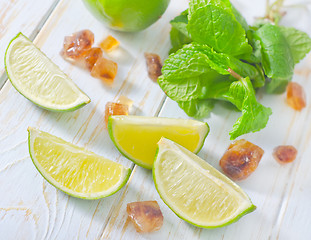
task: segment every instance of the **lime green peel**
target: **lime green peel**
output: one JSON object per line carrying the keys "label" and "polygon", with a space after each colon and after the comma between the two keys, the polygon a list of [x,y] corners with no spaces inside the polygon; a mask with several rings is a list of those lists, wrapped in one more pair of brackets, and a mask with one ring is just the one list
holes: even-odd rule
{"label": "lime green peel", "polygon": [[168,139],[162,138],[158,144],[158,148],[153,167],[153,177],[157,191],[162,199],[173,212],[182,219],[196,226],[206,228],[212,228],[223,227],[236,221],[246,214],[255,210],[256,208],[252,203],[250,199],[242,189],[228,178],[196,155],[179,145]]}
{"label": "lime green peel", "polygon": [[50,184],[71,196],[86,199],[96,199],[106,197],[115,193],[123,187],[127,182],[131,173],[131,169],[125,167],[119,164],[105,158],[97,155],[83,148],[76,146],[48,133],[32,128],[28,128],[29,135],[28,136],[29,150],[30,156],[35,166],[40,173]]}
{"label": "lime green peel", "polygon": [[95,16],[109,27],[120,31],[131,32],[140,31],[148,27],[159,19],[165,11],[169,4],[170,0],[154,0],[146,2],[145,0],[84,0],[84,2],[87,7]]}
{"label": "lime green peel", "polygon": [[45,109],[53,111],[73,111],[85,105],[90,102],[90,98],[78,88],[68,76],[43,53],[26,37],[22,33],[18,33],[11,41],[6,50],[5,57],[5,68],[9,79],[16,90],[33,103]]}
{"label": "lime green peel", "polygon": [[110,137],[115,145],[122,154],[136,164],[147,169],[152,169],[155,154],[157,147],[157,143],[163,136],[177,142],[191,151],[195,153],[199,152],[203,145],[206,137],[209,132],[209,127],[206,123],[194,120],[152,117],[132,116],[110,116],[108,122],[108,129]]}

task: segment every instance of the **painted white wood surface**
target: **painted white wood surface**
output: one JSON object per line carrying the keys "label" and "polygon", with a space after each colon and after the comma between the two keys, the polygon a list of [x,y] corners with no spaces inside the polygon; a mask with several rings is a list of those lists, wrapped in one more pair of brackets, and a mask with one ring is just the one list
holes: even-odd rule
{"label": "painted white wood surface", "polygon": [[[112,215],[101,239],[231,239],[309,239],[311,222],[309,218],[311,211],[311,207],[308,201],[311,197],[310,186],[311,178],[309,172],[311,165],[309,160],[310,152],[307,147],[311,145],[310,106],[310,99],[308,99],[308,108],[299,113],[287,106],[285,102],[285,94],[279,95],[264,95],[259,92],[258,97],[265,106],[270,106],[273,110],[273,114],[266,128],[258,133],[246,135],[242,137],[260,146],[265,150],[265,154],[257,170],[247,179],[238,183],[249,195],[257,207],[256,211],[244,217],[234,224],[218,229],[202,229],[194,227],[181,220],[165,205],[156,192],[152,178],[151,173],[139,167],[134,168],[135,173],[128,184],[126,190]],[[209,119],[205,119],[211,127],[211,132],[207,138],[204,146],[198,155],[220,170],[219,160],[230,143],[228,134],[233,124],[240,114],[218,106]],[[148,235],[143,235],[136,233],[134,228],[126,217],[126,204],[130,202],[157,199],[164,214],[164,225],[160,232],[156,232]],[[282,166],[275,161],[272,156],[273,148],[282,144],[291,144],[297,147],[299,154],[295,162],[286,166]],[[299,5],[282,20],[285,25],[294,26],[311,34],[310,28],[299,19],[310,19],[310,6],[299,7]],[[250,23],[255,16],[263,16],[266,7],[263,2],[238,1],[235,4],[246,16]],[[306,59],[296,67],[296,73],[293,80],[302,84],[306,90],[310,89],[311,54]],[[175,102],[167,99],[159,116],[187,118],[186,114],[181,110]]]}
{"label": "painted white wood surface", "polygon": [[[55,7],[59,0],[30,0],[0,0],[0,60],[0,78],[4,71],[4,63],[3,61],[6,48],[10,41],[18,32],[22,32],[26,35],[32,38],[36,36],[37,32],[41,29],[42,25],[46,20]],[[1,87],[5,79],[4,77],[0,79],[0,87]]]}
{"label": "painted white wood surface", "polygon": [[[147,30],[134,34],[117,33],[107,29],[86,11],[81,1],[63,0],[56,7],[36,38],[34,42],[90,96],[92,102],[78,111],[70,113],[52,113],[38,108],[25,99],[7,82],[0,93],[0,227],[1,239],[270,239],[308,239],[311,232],[310,223],[311,207],[309,200],[311,196],[310,186],[311,178],[309,172],[311,168],[310,156],[311,132],[311,115],[310,96],[308,100],[308,107],[300,113],[294,111],[285,104],[285,95],[257,95],[263,104],[274,109],[267,128],[258,133],[242,136],[265,149],[265,154],[256,172],[246,180],[238,184],[249,194],[258,209],[230,226],[218,229],[208,230],[194,227],[177,218],[160,199],[154,187],[150,171],[137,167],[118,153],[111,142],[104,126],[104,109],[106,102],[114,100],[120,95],[125,95],[133,100],[135,105],[133,113],[139,115],[175,117],[188,118],[178,107],[176,103],[169,100],[162,106],[165,97],[157,85],[147,77],[143,53],[147,51],[154,52],[165,58],[169,47],[169,20],[187,7],[188,1],[173,0],[164,16],[157,23]],[[89,201],[72,198],[57,190],[44,180],[32,164],[28,152],[26,128],[33,126],[49,132],[113,160],[134,168],[131,178],[127,185],[117,193],[110,197],[94,201]],[[98,80],[93,78],[85,71],[71,65],[62,59],[59,54],[64,36],[79,30],[88,28],[94,32],[96,44],[110,33],[121,41],[121,49],[109,56],[119,64],[119,71],[114,87],[107,87]],[[218,106],[216,110],[207,121],[212,128],[200,155],[219,170],[218,162],[229,143],[228,133],[239,114]],[[138,234],[127,220],[125,211],[127,202],[154,199],[158,201],[164,216],[164,225],[160,231],[150,234]],[[271,156],[273,148],[281,144],[292,144],[297,147],[299,154],[296,162],[282,167]],[[284,24],[293,25],[311,34],[306,19],[310,19],[310,8],[297,7],[292,10],[284,20]],[[251,22],[255,16],[262,16],[265,8],[265,1],[234,0],[235,4]],[[311,91],[311,56],[309,55],[296,69],[295,80]],[[299,3],[293,0],[289,3]]]}
{"label": "painted white wood surface", "polygon": [[[1,90],[0,101],[1,114],[0,119],[1,151],[0,164],[0,190],[1,194],[0,209],[0,234],[5,239],[77,239],[94,239],[100,237],[105,228],[109,216],[114,207],[114,203],[118,202],[123,190],[112,196],[105,199],[94,201],[87,201],[69,197],[48,184],[35,169],[29,157],[27,143],[27,126],[33,126],[49,132],[81,146],[85,146],[92,151],[128,166],[132,166],[132,163],[120,155],[113,145],[104,126],[104,111],[106,102],[114,100],[120,95],[125,95],[134,101],[134,113],[140,115],[155,115],[164,101],[165,96],[157,85],[148,78],[143,53],[147,51],[158,53],[162,58],[166,57],[169,46],[169,40],[168,36],[170,28],[168,23],[172,15],[178,15],[179,9],[169,12],[155,25],[145,31],[135,34],[116,33],[109,30],[100,23],[86,10],[81,1],[72,0],[59,3],[36,38],[34,42],[39,47],[75,81],[90,97],[92,102],[80,110],[70,113],[52,113],[38,108],[17,93],[8,81]],[[97,79],[92,78],[89,73],[66,62],[59,56],[64,36],[83,29],[89,29],[95,33],[96,44],[109,34],[113,35],[121,41],[121,48],[109,56],[119,64],[118,74],[112,87],[105,86]]]}

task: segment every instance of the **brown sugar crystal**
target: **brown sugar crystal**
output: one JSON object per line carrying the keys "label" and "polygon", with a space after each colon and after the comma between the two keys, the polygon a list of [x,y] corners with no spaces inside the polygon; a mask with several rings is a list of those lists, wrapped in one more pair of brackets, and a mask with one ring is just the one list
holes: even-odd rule
{"label": "brown sugar crystal", "polygon": [[136,230],[138,232],[144,233],[156,231],[160,229],[163,224],[163,216],[157,201],[144,201],[140,202],[134,202],[127,204],[127,210],[128,216],[133,223]]}
{"label": "brown sugar crystal", "polygon": [[273,152],[273,156],[279,163],[284,164],[289,163],[295,160],[297,155],[297,151],[295,147],[290,145],[283,145],[276,147]]}
{"label": "brown sugar crystal", "polygon": [[159,55],[152,53],[146,53],[144,54],[146,61],[148,73],[149,78],[153,80],[155,82],[157,82],[158,77],[162,75],[161,68],[162,70],[162,65],[161,60],[159,56]]}
{"label": "brown sugar crystal", "polygon": [[130,99],[123,95],[122,95],[117,99],[117,103],[124,104],[124,105],[128,105],[129,108],[131,108],[134,102],[132,102],[134,101]]}
{"label": "brown sugar crystal", "polygon": [[75,61],[81,59],[84,55],[85,51],[89,50],[92,46],[94,42],[94,34],[89,30],[82,30],[64,38],[63,49],[61,53],[62,56],[67,60]]}
{"label": "brown sugar crystal", "polygon": [[91,74],[92,76],[101,80],[105,83],[108,84],[112,84],[114,80],[117,73],[118,66],[117,63],[114,62],[110,60],[100,57],[96,62],[93,67],[91,71]]}
{"label": "brown sugar crystal", "polygon": [[298,111],[300,111],[304,108],[306,107],[306,97],[305,92],[301,85],[295,82],[290,82],[287,87],[287,103],[294,109]]}
{"label": "brown sugar crystal", "polygon": [[230,145],[228,149],[224,154],[219,163],[222,169],[227,176],[234,180],[242,180],[247,178],[251,173],[255,171],[265,151],[258,146],[248,141],[242,139],[236,141]]}
{"label": "brown sugar crystal", "polygon": [[102,52],[101,48],[92,48],[88,50],[84,53],[84,59],[85,67],[90,71],[91,71],[97,60],[101,57],[102,57]]}
{"label": "brown sugar crystal", "polygon": [[112,102],[107,102],[106,106],[105,107],[105,123],[107,127],[109,116],[116,115],[128,115],[129,110],[129,106],[124,104]]}
{"label": "brown sugar crystal", "polygon": [[100,44],[100,46],[105,52],[109,52],[117,48],[120,44],[120,42],[112,36],[110,34],[108,37],[103,40]]}

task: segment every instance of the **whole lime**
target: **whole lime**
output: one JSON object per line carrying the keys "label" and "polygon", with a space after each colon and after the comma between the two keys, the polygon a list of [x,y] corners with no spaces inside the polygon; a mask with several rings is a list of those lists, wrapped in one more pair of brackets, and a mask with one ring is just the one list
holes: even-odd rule
{"label": "whole lime", "polygon": [[111,28],[122,31],[131,32],[143,30],[158,20],[165,11],[170,1],[171,0],[83,0],[88,9],[99,19],[106,24]]}

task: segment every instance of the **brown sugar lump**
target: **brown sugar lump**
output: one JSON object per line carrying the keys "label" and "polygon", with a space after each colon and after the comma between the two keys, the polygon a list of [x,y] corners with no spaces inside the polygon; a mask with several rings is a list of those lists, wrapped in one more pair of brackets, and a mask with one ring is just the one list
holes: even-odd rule
{"label": "brown sugar lump", "polygon": [[71,61],[75,61],[79,60],[83,57],[85,52],[91,48],[94,42],[94,34],[89,30],[82,30],[64,38],[63,49],[61,52],[62,57],[67,60]]}
{"label": "brown sugar lump", "polygon": [[295,82],[290,82],[287,87],[287,102],[289,106],[298,111],[302,111],[301,110],[306,107],[306,97],[305,92],[302,86],[299,84]]}
{"label": "brown sugar lump", "polygon": [[91,71],[91,75],[94,77],[99,79],[106,84],[112,84],[115,78],[117,73],[118,67],[117,63],[114,62],[108,59],[101,57],[100,57],[95,63]]}
{"label": "brown sugar lump", "polygon": [[140,202],[136,202],[128,203],[127,206],[127,210],[128,216],[133,223],[135,228],[138,232],[144,233],[156,231],[160,229],[162,227],[163,223],[163,216],[157,201],[144,201]]}
{"label": "brown sugar lump", "polygon": [[146,53],[144,54],[146,61],[148,73],[149,78],[153,80],[155,82],[157,82],[158,77],[162,75],[161,68],[162,70],[162,66],[161,59],[159,56],[159,55],[152,53]]}
{"label": "brown sugar lump", "polygon": [[99,58],[102,57],[102,50],[99,48],[92,48],[88,50],[87,50],[84,55],[84,63],[86,68],[90,71],[91,71],[93,67]]}
{"label": "brown sugar lump", "polygon": [[283,145],[276,147],[273,152],[273,156],[279,163],[284,164],[292,162],[296,159],[297,153],[297,151],[295,147],[290,145]]}
{"label": "brown sugar lump", "polygon": [[107,127],[108,123],[109,116],[116,115],[128,115],[129,109],[129,105],[120,103],[111,102],[107,102],[105,106],[105,123]]}
{"label": "brown sugar lump", "polygon": [[247,178],[251,174],[255,171],[265,151],[258,146],[246,140],[242,139],[236,141],[232,143],[224,154],[219,163],[222,169],[227,176],[234,180],[242,180]]}
{"label": "brown sugar lump", "polygon": [[100,44],[100,46],[105,52],[109,52],[114,50],[115,49],[119,47],[120,43],[118,40],[113,37],[114,36],[109,35],[108,37],[103,40]]}

